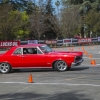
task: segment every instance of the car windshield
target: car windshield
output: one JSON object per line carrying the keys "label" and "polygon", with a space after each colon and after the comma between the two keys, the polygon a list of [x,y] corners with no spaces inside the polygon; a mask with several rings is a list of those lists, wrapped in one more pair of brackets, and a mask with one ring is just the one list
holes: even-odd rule
{"label": "car windshield", "polygon": [[52,52],[52,50],[49,46],[45,45],[41,46],[38,47],[45,53],[47,53]]}

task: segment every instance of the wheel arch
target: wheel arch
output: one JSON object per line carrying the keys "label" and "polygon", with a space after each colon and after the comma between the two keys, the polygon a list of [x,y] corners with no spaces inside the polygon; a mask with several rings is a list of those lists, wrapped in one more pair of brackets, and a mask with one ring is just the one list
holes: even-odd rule
{"label": "wheel arch", "polygon": [[10,64],[8,62],[4,61],[2,62],[0,62],[0,72],[4,74],[11,72],[12,68]]}
{"label": "wheel arch", "polygon": [[57,59],[52,62],[52,68],[55,69],[55,66],[54,66],[57,61],[62,61],[66,62],[67,66],[68,65],[66,61],[65,60],[60,58],[61,59]]}
{"label": "wheel arch", "polygon": [[3,63],[8,63],[10,66],[12,70],[12,67],[10,63],[6,61],[2,61],[4,62],[0,62],[0,64]]}

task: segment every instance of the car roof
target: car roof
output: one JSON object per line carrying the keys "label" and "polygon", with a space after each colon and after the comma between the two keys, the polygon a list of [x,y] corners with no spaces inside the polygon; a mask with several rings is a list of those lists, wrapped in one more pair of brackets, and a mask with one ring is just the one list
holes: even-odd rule
{"label": "car roof", "polygon": [[21,45],[12,47],[4,54],[8,54],[13,52],[16,48],[21,48],[19,47],[26,48],[31,48],[32,47],[43,46],[47,44],[28,44],[26,45]]}
{"label": "car roof", "polygon": [[34,47],[46,45],[47,44],[27,44],[25,45],[20,45],[16,47]]}

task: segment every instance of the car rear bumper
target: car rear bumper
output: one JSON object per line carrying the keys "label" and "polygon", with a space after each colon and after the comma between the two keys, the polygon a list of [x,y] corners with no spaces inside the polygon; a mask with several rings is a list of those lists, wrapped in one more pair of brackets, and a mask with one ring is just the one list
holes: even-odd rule
{"label": "car rear bumper", "polygon": [[85,60],[82,59],[78,61],[76,63],[74,62],[73,61],[71,67],[73,67],[81,65],[81,63]]}

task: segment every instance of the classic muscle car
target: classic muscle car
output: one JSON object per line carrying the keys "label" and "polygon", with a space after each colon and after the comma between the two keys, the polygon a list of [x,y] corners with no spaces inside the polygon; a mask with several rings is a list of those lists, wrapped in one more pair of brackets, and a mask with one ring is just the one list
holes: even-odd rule
{"label": "classic muscle car", "polygon": [[31,44],[29,45],[25,45],[15,46],[11,48],[11,49],[7,51],[3,54],[0,54],[0,72],[3,73],[7,73],[11,71],[12,70],[26,69],[29,68],[27,69],[34,68],[53,68],[59,71],[64,71],[70,69],[71,67],[80,65],[83,61],[83,52],[73,51],[53,51],[50,47],[45,44]]}

